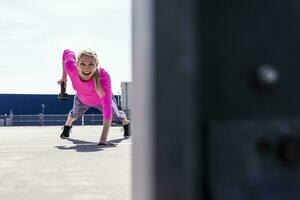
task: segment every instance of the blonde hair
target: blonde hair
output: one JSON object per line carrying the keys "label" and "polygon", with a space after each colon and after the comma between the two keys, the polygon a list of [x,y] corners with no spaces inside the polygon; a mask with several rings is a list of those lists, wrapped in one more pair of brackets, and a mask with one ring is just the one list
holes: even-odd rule
{"label": "blonde hair", "polygon": [[[93,75],[93,80],[95,84],[97,93],[100,97],[102,97],[104,96],[104,92],[101,86],[100,77],[100,73],[98,67],[97,68],[97,69]],[[99,60],[98,62],[98,57],[95,51],[91,49],[83,49],[85,50],[81,50],[78,54],[77,59],[78,60],[84,55],[92,57],[95,61],[98,66]]]}

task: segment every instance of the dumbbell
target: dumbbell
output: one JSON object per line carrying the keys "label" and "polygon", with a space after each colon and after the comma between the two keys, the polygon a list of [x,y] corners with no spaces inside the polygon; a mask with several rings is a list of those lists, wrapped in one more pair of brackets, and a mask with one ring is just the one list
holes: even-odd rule
{"label": "dumbbell", "polygon": [[66,92],[66,90],[65,83],[63,82],[61,82],[61,91],[59,95],[58,94],[58,99],[59,101],[63,101],[68,100],[69,96]]}

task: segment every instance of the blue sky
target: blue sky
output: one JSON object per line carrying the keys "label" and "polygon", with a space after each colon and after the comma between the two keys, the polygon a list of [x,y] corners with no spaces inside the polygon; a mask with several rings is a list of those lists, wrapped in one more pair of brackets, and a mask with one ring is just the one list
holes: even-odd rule
{"label": "blue sky", "polygon": [[[100,62],[100,66],[106,69],[111,75],[113,91],[116,95],[120,90],[120,81],[131,81],[131,63],[131,0],[19,0],[5,1],[0,3],[0,71],[0,93],[48,94],[57,94],[60,90],[56,82],[61,76],[61,57],[62,51],[66,48],[72,49],[76,52],[85,48],[91,48],[95,49],[99,56]],[[71,94],[74,92],[70,84],[66,91]]]}

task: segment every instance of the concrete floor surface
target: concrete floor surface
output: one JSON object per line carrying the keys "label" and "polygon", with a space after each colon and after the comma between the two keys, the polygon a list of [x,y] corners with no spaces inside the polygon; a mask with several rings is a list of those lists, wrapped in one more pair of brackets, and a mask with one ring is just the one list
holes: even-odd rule
{"label": "concrete floor surface", "polygon": [[101,126],[77,126],[73,127],[70,139],[60,139],[59,135],[61,131],[61,127],[56,126],[40,127],[0,127],[0,199],[5,200],[77,200],[131,200],[131,139],[123,139],[120,127],[112,127],[109,136],[109,140],[118,143],[117,147],[105,147],[96,145],[100,137]]}

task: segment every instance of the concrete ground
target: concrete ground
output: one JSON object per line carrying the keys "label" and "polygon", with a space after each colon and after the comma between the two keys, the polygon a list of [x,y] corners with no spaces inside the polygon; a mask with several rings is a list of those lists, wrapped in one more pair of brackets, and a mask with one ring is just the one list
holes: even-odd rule
{"label": "concrete ground", "polygon": [[109,140],[118,143],[117,147],[105,147],[96,145],[100,137],[101,126],[75,126],[72,131],[70,139],[60,139],[59,136],[61,127],[53,126],[48,127],[0,127],[0,199],[7,200],[14,200],[18,199],[27,200],[99,200],[131,200],[131,139],[127,140],[123,139],[120,127],[112,127],[109,136]]}

